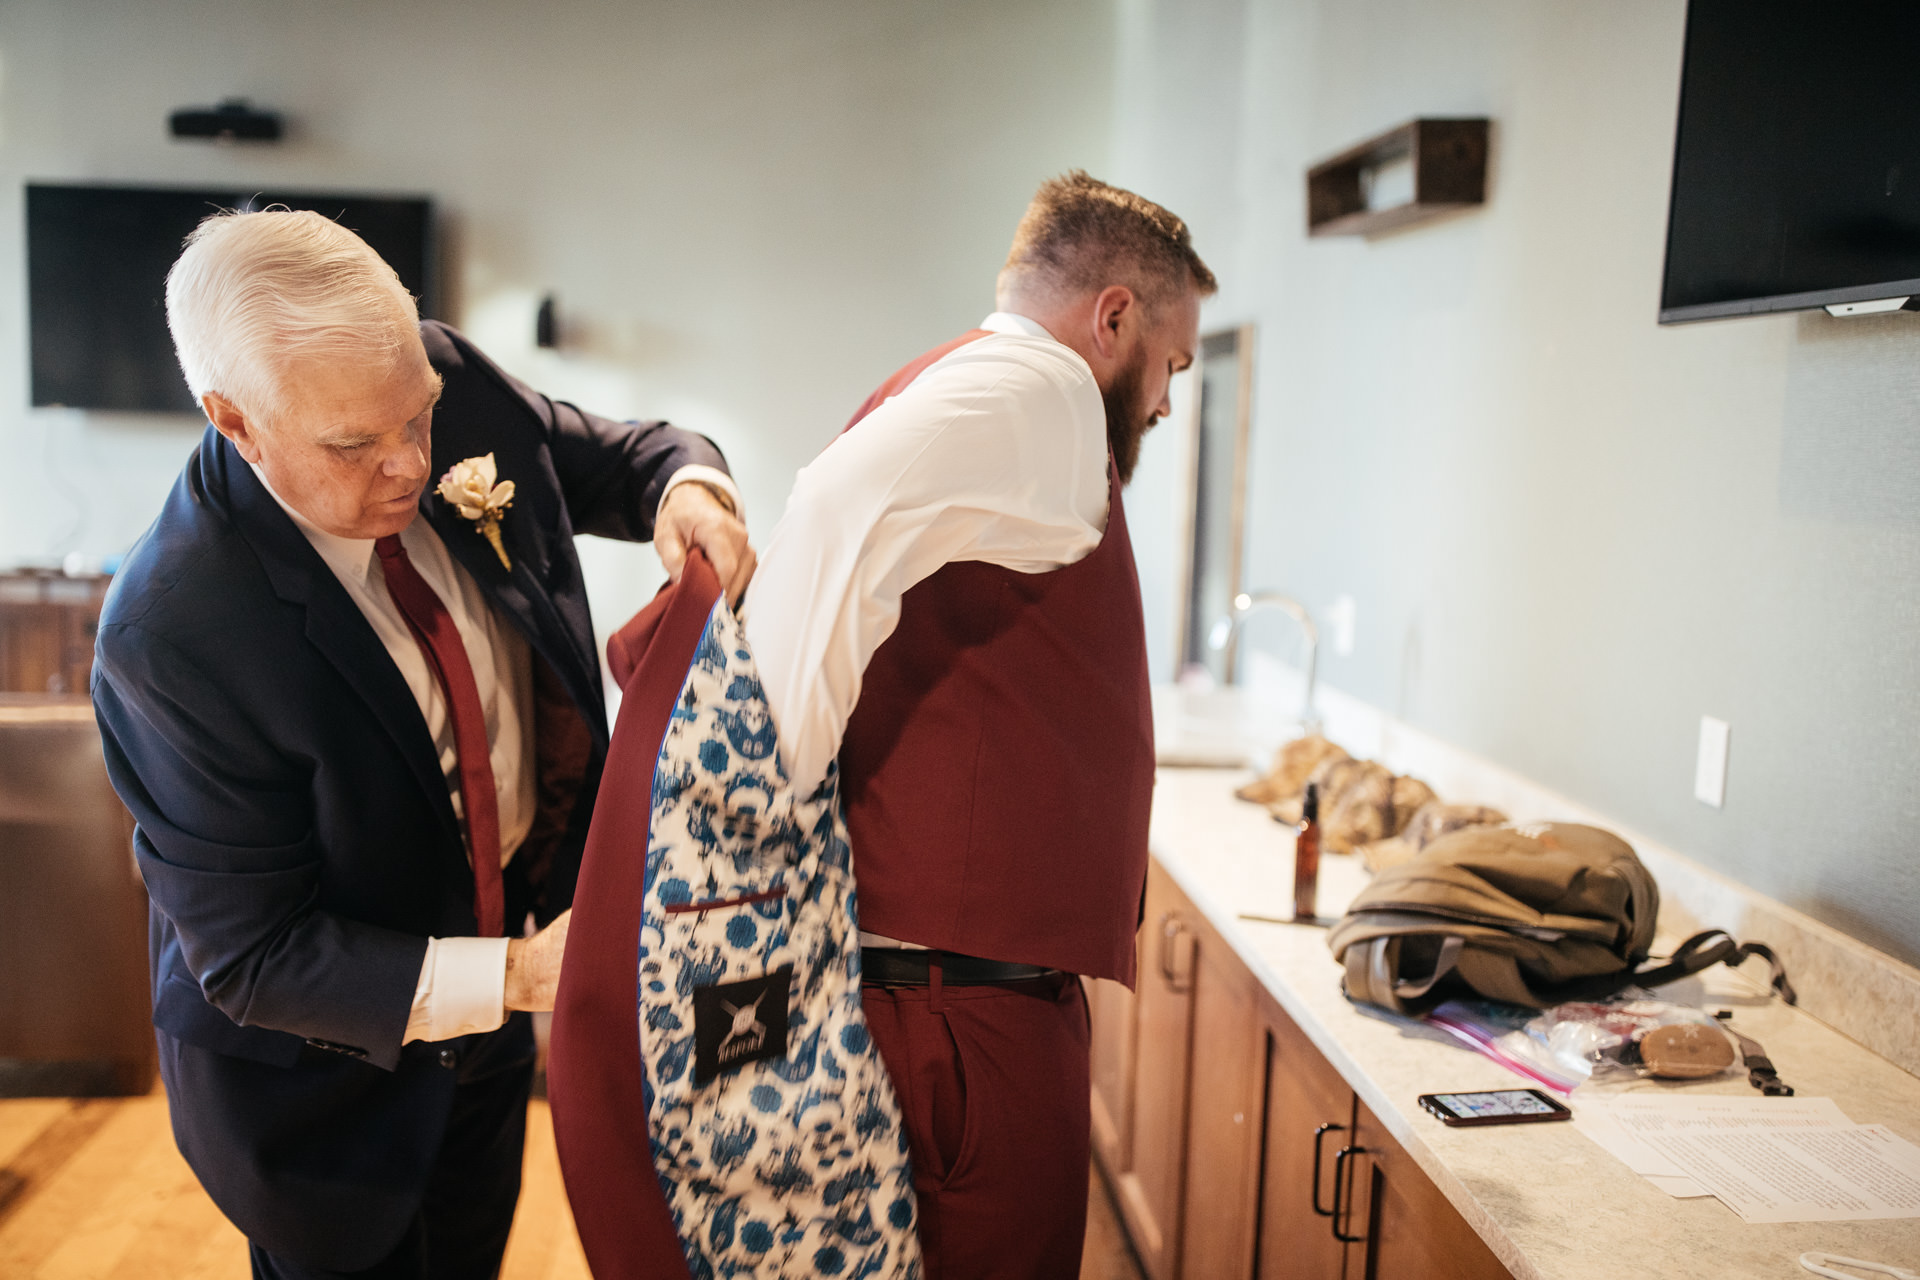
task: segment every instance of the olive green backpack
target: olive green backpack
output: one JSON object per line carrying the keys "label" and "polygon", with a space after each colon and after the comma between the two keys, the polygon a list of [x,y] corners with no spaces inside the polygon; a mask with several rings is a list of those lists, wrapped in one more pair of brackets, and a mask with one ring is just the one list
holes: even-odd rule
{"label": "olive green backpack", "polygon": [[1789,1003],[1794,994],[1772,952],[1759,943],[1740,944],[1716,929],[1690,937],[1663,964],[1647,965],[1660,901],[1657,885],[1630,845],[1608,831],[1574,824],[1467,828],[1437,839],[1412,860],[1379,872],[1329,934],[1329,947],[1345,967],[1344,988],[1350,997],[1402,1014],[1417,1015],[1450,996],[1469,995],[1542,1009],[1571,1000],[1600,1000],[1629,986],[1652,987],[1721,963],[1737,964],[1756,953],[1773,965],[1774,985]]}

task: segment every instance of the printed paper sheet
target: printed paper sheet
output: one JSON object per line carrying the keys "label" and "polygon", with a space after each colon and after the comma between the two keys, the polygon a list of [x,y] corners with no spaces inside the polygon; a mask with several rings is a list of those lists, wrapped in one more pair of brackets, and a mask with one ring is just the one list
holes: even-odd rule
{"label": "printed paper sheet", "polygon": [[1576,1110],[1576,1127],[1671,1195],[1715,1195],[1748,1222],[1833,1221],[1920,1217],[1920,1149],[1881,1125],[1854,1125],[1830,1099],[1629,1095],[1591,1101]]}

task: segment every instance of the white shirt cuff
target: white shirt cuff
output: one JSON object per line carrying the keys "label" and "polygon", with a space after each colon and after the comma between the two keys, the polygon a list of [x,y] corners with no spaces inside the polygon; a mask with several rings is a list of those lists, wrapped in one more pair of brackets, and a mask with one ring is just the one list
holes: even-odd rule
{"label": "white shirt cuff", "polygon": [[438,1041],[499,1028],[506,1018],[504,999],[508,938],[452,937],[429,939],[429,947],[423,963],[403,1041]]}
{"label": "white shirt cuff", "polygon": [[702,484],[714,492],[731,506],[733,514],[737,517],[744,518],[744,505],[738,490],[730,476],[717,468],[701,464],[690,464],[679,469],[670,478],[662,494],[659,506],[664,506],[667,498],[677,486],[689,482]]}

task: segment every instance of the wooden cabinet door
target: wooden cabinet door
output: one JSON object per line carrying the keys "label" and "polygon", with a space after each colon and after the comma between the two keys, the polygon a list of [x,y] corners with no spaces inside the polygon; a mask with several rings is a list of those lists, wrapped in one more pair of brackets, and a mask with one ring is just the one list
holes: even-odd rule
{"label": "wooden cabinet door", "polygon": [[1091,1082],[1091,1132],[1093,1152],[1110,1179],[1117,1181],[1132,1166],[1131,1143],[1137,1001],[1133,992],[1118,982],[1096,979],[1084,979],[1091,1029],[1090,1056]]}
{"label": "wooden cabinet door", "polygon": [[1216,933],[1201,921],[1193,984],[1193,1045],[1190,1059],[1187,1170],[1180,1238],[1181,1280],[1249,1280],[1253,1272],[1254,1234],[1258,1203],[1259,1144],[1265,1041],[1258,1016],[1257,985],[1251,973]]}
{"label": "wooden cabinet door", "polygon": [[1109,982],[1088,982],[1092,1038],[1094,1149],[1114,1185],[1125,1226],[1149,1280],[1511,1280],[1499,1260],[1192,905],[1156,861],[1149,868],[1137,995]]}
{"label": "wooden cabinet door", "polygon": [[1198,941],[1192,908],[1158,863],[1150,863],[1134,1024],[1133,1061],[1134,1087],[1128,1165],[1115,1184],[1123,1218],[1148,1280],[1176,1280],[1179,1217],[1184,1183],[1190,1046],[1192,1042],[1192,996]]}
{"label": "wooden cabinet door", "polygon": [[[1343,1275],[1350,1247],[1336,1236],[1332,1217],[1335,1156],[1353,1141],[1355,1097],[1317,1048],[1270,997],[1262,997],[1266,1096],[1255,1271],[1260,1280],[1332,1280]],[[1415,1280],[1411,1271],[1395,1280]],[[1342,1225],[1347,1234],[1356,1234],[1352,1225]]]}
{"label": "wooden cabinet door", "polygon": [[1362,1155],[1352,1161],[1350,1194],[1354,1212],[1342,1221],[1343,1230],[1363,1237],[1365,1242],[1349,1246],[1345,1280],[1510,1280],[1510,1273],[1365,1104],[1356,1102],[1353,1142]]}

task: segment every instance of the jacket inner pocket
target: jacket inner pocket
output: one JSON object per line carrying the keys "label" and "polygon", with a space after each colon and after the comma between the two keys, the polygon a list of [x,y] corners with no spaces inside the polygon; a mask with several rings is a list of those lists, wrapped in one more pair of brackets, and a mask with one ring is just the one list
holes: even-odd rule
{"label": "jacket inner pocket", "polygon": [[734,897],[665,904],[663,908],[664,912],[671,915],[676,914],[699,913],[753,904],[765,901],[784,899],[787,895],[787,888],[783,883],[766,890]]}

